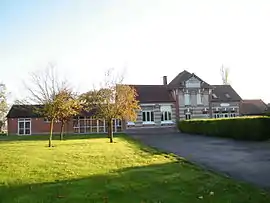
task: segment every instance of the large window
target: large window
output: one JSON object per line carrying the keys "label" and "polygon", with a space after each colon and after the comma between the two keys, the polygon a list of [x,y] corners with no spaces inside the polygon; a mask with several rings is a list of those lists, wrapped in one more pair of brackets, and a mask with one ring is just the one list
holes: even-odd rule
{"label": "large window", "polygon": [[[89,133],[102,133],[107,132],[107,130],[106,123],[104,119],[95,119],[91,117],[75,117],[73,120],[73,125],[74,133],[86,134]],[[113,131],[116,132],[117,132],[121,131],[121,127],[122,123],[117,119],[115,123],[115,118],[113,121]]]}
{"label": "large window", "polygon": [[21,135],[30,135],[31,133],[31,119],[29,118],[19,118],[18,121],[18,134]]}
{"label": "large window", "polygon": [[161,117],[161,121],[171,121],[172,120],[171,116],[171,112],[169,111],[164,111],[163,113],[162,111]]}
{"label": "large window", "polygon": [[154,122],[154,112],[152,111],[143,111],[142,114],[143,118],[143,122]]}
{"label": "large window", "polygon": [[203,103],[202,100],[202,95],[199,91],[199,93],[197,93],[197,104],[199,105]]}

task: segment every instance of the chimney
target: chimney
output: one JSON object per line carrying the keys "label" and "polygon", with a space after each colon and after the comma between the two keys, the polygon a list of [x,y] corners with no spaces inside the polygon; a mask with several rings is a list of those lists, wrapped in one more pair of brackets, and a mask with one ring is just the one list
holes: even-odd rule
{"label": "chimney", "polygon": [[163,85],[167,85],[167,76],[163,76]]}

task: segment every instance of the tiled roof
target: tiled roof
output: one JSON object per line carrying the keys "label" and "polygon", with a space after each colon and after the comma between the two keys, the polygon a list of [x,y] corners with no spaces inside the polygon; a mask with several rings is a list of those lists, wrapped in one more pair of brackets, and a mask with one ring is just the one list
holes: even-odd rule
{"label": "tiled roof", "polygon": [[[44,117],[38,113],[38,110],[43,108],[45,106],[41,105],[13,105],[9,111],[7,115],[7,118],[33,118]],[[82,113],[81,111],[80,116],[93,116],[96,112],[96,110],[94,109],[90,111],[82,110]]]}
{"label": "tiled roof", "polygon": [[29,118],[42,117],[36,112],[40,109],[44,107],[41,105],[13,105],[9,111],[7,115],[7,118]]}
{"label": "tiled roof", "polygon": [[138,99],[140,103],[144,103],[159,102],[174,102],[174,100],[168,89],[166,85],[128,85],[134,87],[136,90],[138,95],[137,99]]}
{"label": "tiled roof", "polygon": [[233,88],[229,85],[212,85],[213,89],[213,94],[212,101],[215,102],[237,102],[241,101],[241,98]]}
{"label": "tiled roof", "polygon": [[256,100],[244,100],[241,102],[241,106],[240,113],[243,115],[260,115],[265,114],[268,108],[267,104],[266,104],[260,99]]}
{"label": "tiled roof", "polygon": [[171,88],[182,87],[183,87],[183,82],[187,81],[189,79],[193,76],[195,77],[202,82],[202,87],[205,88],[211,88],[211,86],[193,73],[188,72],[188,71],[185,70],[181,72],[167,85]]}

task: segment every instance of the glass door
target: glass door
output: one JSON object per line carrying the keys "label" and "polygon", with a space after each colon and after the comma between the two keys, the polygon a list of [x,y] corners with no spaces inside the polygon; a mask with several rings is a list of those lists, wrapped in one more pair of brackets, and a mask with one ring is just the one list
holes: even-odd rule
{"label": "glass door", "polygon": [[31,133],[31,119],[29,118],[19,118],[18,121],[18,134],[21,135],[30,135]]}

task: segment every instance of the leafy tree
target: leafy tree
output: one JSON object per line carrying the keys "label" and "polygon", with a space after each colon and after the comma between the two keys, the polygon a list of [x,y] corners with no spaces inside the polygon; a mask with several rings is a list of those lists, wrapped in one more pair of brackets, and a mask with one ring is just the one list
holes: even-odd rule
{"label": "leafy tree", "polygon": [[5,116],[8,110],[7,97],[7,90],[5,84],[0,83],[0,131],[1,131],[3,126],[5,122]]}
{"label": "leafy tree", "polygon": [[58,78],[54,66],[50,63],[47,68],[41,71],[32,73],[28,84],[25,84],[27,89],[29,92],[29,96],[22,102],[25,103],[38,104],[44,107],[42,108],[35,108],[35,112],[46,118],[50,121],[49,147],[53,146],[52,145],[52,140],[54,124],[59,118],[60,113],[63,108],[64,102],[62,98],[61,93],[68,91],[72,91],[68,87],[67,82]]}
{"label": "leafy tree", "polygon": [[67,122],[74,116],[79,114],[82,109],[82,105],[83,105],[82,101],[80,100],[79,99],[76,94],[75,94],[70,90],[64,90],[57,95],[56,99],[59,103],[58,113],[57,117],[61,124],[60,140],[63,140],[63,136],[64,132],[63,130],[66,123]]}
{"label": "leafy tree", "polygon": [[140,109],[138,102],[136,98],[137,94],[135,89],[130,86],[121,84],[122,82],[122,77],[113,77],[111,69],[105,74],[105,78],[103,87],[98,90],[94,90],[87,93],[82,96],[83,100],[86,102],[86,106],[90,109],[96,109],[96,117],[101,119],[105,119],[108,131],[108,136],[112,144],[113,140],[113,119],[131,120],[135,120],[137,116],[136,110]]}

